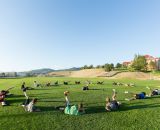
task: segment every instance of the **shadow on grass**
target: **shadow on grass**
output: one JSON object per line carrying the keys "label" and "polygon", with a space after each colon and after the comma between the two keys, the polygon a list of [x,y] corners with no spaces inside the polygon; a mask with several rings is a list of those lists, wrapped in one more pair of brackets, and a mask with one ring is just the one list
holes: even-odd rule
{"label": "shadow on grass", "polygon": [[15,103],[19,103],[20,104],[24,102],[26,100],[24,99],[15,99],[11,100],[7,100],[7,102],[11,105]]}
{"label": "shadow on grass", "polygon": [[41,110],[41,112],[51,111],[55,111],[55,108],[52,106],[45,106],[47,107],[41,106],[36,107]]}
{"label": "shadow on grass", "polygon": [[142,109],[155,108],[160,107],[160,104],[156,103],[152,103],[154,104],[148,104],[136,105],[128,106],[125,104],[124,104],[121,106],[120,107],[119,111],[127,111],[131,110],[140,109],[138,110]]}
{"label": "shadow on grass", "polygon": [[13,95],[15,94],[7,96],[5,97],[9,99],[12,98],[21,98],[25,96],[23,95]]}
{"label": "shadow on grass", "polygon": [[39,93],[37,94],[32,94],[33,96],[38,95],[43,95],[52,94],[50,93]]}
{"label": "shadow on grass", "polygon": [[[48,87],[43,87],[41,88],[36,88],[32,90],[49,90],[51,89]],[[49,89],[47,89],[47,88],[48,88]]]}
{"label": "shadow on grass", "polygon": [[92,107],[87,107],[86,110],[86,114],[90,114],[101,113],[105,113],[106,111],[104,106],[94,106]]}
{"label": "shadow on grass", "polygon": [[[139,108],[139,110],[143,109],[154,108],[160,108],[160,104],[156,103],[152,103],[154,104],[147,104],[137,105],[127,106],[127,104],[124,104],[120,106],[119,110],[114,111],[110,111],[113,112],[125,111],[134,110],[138,110]],[[92,107],[86,107],[86,114],[103,113],[105,113],[106,112],[105,107],[106,106],[94,106]]]}
{"label": "shadow on grass", "polygon": [[25,99],[24,95],[10,95],[12,96],[8,96],[6,99],[7,102],[11,105],[15,103],[22,103]]}
{"label": "shadow on grass", "polygon": [[[65,103],[65,101],[63,100],[52,100],[48,99],[48,100],[41,99],[37,102],[61,102]],[[81,101],[71,101],[74,102],[78,102],[79,103]]]}
{"label": "shadow on grass", "polygon": [[39,100],[39,102],[65,102],[65,101],[53,100]]}
{"label": "shadow on grass", "polygon": [[95,90],[100,90],[104,91],[104,89],[99,89],[95,88],[91,89],[90,88],[87,90],[82,90],[84,91]]}
{"label": "shadow on grass", "polygon": [[100,90],[105,91],[102,89],[92,88],[94,89],[88,89],[91,90]]}
{"label": "shadow on grass", "polygon": [[150,97],[145,98],[147,99],[151,99],[160,98],[160,96],[154,96]]}

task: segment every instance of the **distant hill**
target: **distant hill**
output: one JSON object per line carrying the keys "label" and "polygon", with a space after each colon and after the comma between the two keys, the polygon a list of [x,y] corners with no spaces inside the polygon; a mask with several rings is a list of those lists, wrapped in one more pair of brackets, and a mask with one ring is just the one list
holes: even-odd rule
{"label": "distant hill", "polygon": [[55,70],[55,72],[62,71],[76,71],[81,69],[78,67],[71,67],[73,68],[65,69]]}
{"label": "distant hill", "polygon": [[42,74],[46,74],[52,72],[56,71],[55,70],[48,68],[43,68],[41,69],[37,69],[29,71],[19,72],[16,74],[19,76],[29,76]]}
{"label": "distant hill", "polygon": [[52,72],[56,71],[55,70],[48,68],[44,68],[42,69],[37,69],[29,71],[30,74],[46,74]]}
{"label": "distant hill", "polygon": [[76,71],[81,69],[77,67],[72,67],[74,68],[64,69],[56,70],[48,68],[37,69],[29,71],[21,72],[16,73],[19,75],[17,76],[29,76],[35,75],[39,75],[43,74],[41,75],[45,74],[43,75],[53,72],[66,71]]}

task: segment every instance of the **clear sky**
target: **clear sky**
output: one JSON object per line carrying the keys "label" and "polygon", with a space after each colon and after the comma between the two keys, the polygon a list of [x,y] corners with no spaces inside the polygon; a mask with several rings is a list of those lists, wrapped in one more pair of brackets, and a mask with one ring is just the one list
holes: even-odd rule
{"label": "clear sky", "polygon": [[160,58],[160,0],[0,0],[0,71],[19,71],[43,68],[50,68],[55,69],[84,66],[85,64],[89,65],[91,64],[95,65],[109,63],[115,63],[130,60],[134,57],[135,54],[149,54]]}

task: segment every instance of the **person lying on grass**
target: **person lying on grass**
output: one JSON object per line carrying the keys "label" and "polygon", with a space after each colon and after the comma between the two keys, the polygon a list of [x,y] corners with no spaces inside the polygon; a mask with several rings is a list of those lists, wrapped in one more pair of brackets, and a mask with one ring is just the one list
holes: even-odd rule
{"label": "person lying on grass", "polygon": [[[137,94],[131,93],[129,94],[132,94],[133,97],[128,99],[129,98],[124,99],[128,101],[139,99],[145,99],[146,97],[146,93],[144,92],[142,92]],[[130,92],[126,91],[125,91],[126,94]]]}
{"label": "person lying on grass", "polygon": [[88,85],[84,86],[82,89],[83,91],[88,90],[89,90],[89,89]]}
{"label": "person lying on grass", "polygon": [[25,111],[30,112],[38,112],[41,110],[37,108],[36,109],[35,104],[36,104],[38,99],[36,98],[32,99],[31,103],[29,99],[30,98],[26,99],[26,101],[21,105],[24,107]]}
{"label": "person lying on grass", "polygon": [[152,89],[149,87],[145,87],[150,90],[149,97],[157,95],[160,95],[160,90],[158,89]]}
{"label": "person lying on grass", "polygon": [[105,109],[108,111],[118,110],[121,104],[121,103],[116,100],[116,93],[115,89],[113,89],[112,102],[111,100],[108,96],[106,99],[106,105]]}
{"label": "person lying on grass", "polygon": [[26,88],[25,83],[24,81],[21,87],[22,92],[23,90],[24,95],[26,98],[27,100],[28,98],[28,96],[26,92],[27,90],[27,86]]}
{"label": "person lying on grass", "polygon": [[64,111],[65,114],[72,115],[81,115],[85,113],[85,111],[82,103],[79,103],[81,104],[71,106],[68,98],[69,91],[65,91],[64,93],[66,105],[66,107],[57,107],[59,110]]}
{"label": "person lying on grass", "polygon": [[34,87],[36,88],[37,87],[41,87],[41,84],[37,83],[37,81],[34,81]]}

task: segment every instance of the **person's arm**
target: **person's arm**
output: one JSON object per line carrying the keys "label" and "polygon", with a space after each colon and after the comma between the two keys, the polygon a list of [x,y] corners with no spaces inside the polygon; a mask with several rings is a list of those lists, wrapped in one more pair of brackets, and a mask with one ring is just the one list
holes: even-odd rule
{"label": "person's arm", "polygon": [[107,111],[111,111],[110,106],[109,108],[109,103],[106,104],[106,109]]}

